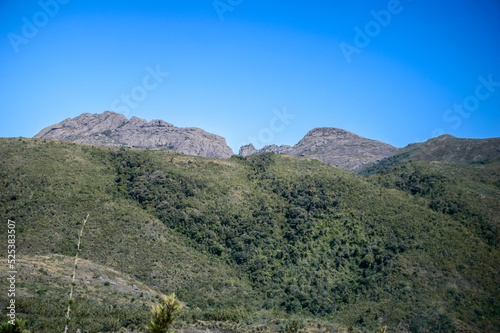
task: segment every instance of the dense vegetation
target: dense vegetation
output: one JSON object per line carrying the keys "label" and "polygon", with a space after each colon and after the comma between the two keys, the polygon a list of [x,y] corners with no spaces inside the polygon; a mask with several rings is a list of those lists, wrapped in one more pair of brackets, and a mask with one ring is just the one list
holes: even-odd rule
{"label": "dense vegetation", "polygon": [[[243,330],[247,327],[292,331],[314,325],[315,330],[348,328],[368,333],[387,324],[392,331],[426,332],[430,331],[457,332],[463,330],[494,333],[500,326],[499,276],[500,258],[498,230],[500,198],[499,162],[494,161],[477,165],[437,162],[398,162],[380,170],[377,174],[363,177],[317,161],[271,154],[261,154],[245,158],[235,156],[227,160],[189,156],[163,151],[123,150],[86,146],[50,140],[0,139],[0,218],[16,220],[20,255],[29,256],[53,254],[74,255],[79,224],[86,215],[90,214],[82,244],[81,257],[130,275],[164,294],[175,292],[186,306],[181,315],[184,324],[199,322],[226,322],[229,328]],[[121,305],[90,299],[81,291],[75,304],[75,318],[74,327],[84,327],[90,315],[100,330],[116,330],[120,327],[143,328],[147,323],[147,307],[137,301]],[[19,301],[22,317],[33,330],[63,320],[64,305],[58,297],[29,291],[32,284],[20,282],[27,291]],[[100,308],[108,306],[111,312],[105,316]],[[0,237],[6,238],[5,228],[0,231]],[[111,316],[114,326],[106,328]],[[6,253],[3,241],[0,250]]]}
{"label": "dense vegetation", "polygon": [[500,138],[478,139],[465,139],[459,138],[449,135],[443,135],[430,139],[424,142],[414,143],[400,149],[393,155],[371,164],[365,165],[359,174],[370,175],[383,171],[395,166],[412,160],[417,161],[442,161],[459,163],[464,164],[487,164],[499,159],[499,154]]}

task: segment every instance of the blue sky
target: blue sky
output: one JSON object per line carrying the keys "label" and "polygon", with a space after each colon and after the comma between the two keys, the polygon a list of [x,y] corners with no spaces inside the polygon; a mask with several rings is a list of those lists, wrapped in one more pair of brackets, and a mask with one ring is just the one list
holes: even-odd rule
{"label": "blue sky", "polygon": [[198,127],[225,137],[231,148],[237,153],[239,146],[252,141],[257,148],[270,143],[294,145],[310,130],[316,127],[337,127],[400,147],[416,141],[424,141],[437,134],[448,133],[459,137],[478,138],[500,137],[500,0],[434,1],[419,0],[349,1],[190,0],[134,1],[52,0],[2,0],[0,4],[0,85],[0,137],[31,137],[43,128],[84,112],[99,113],[108,110],[147,119],[162,119],[180,127]]}

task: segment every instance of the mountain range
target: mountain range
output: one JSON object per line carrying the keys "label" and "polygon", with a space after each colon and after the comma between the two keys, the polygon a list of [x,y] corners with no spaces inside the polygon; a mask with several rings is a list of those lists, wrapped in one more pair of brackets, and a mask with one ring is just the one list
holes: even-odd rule
{"label": "mountain range", "polygon": [[[398,159],[409,156],[417,160],[431,160],[437,158],[444,161],[478,161],[498,152],[499,137],[485,140],[459,139],[449,135],[444,135],[422,143],[413,144],[401,149],[379,141],[368,139],[342,129],[325,127],[312,129],[295,146],[283,145],[269,145],[257,150],[251,143],[240,148],[239,155],[243,157],[266,152],[311,158],[354,172],[358,173],[382,160],[387,163],[387,158]],[[84,113],[75,118],[68,118],[57,124],[47,127],[34,136],[34,138],[51,138],[80,143],[111,147],[143,148],[175,151],[189,155],[211,157],[228,158],[234,154],[223,137],[210,133],[198,128],[179,128],[162,120],[154,120],[148,121],[135,117],[128,119],[123,115],[109,111],[99,114]]]}
{"label": "mountain range", "polygon": [[[225,152],[225,139],[198,129],[180,129],[161,121],[146,121],[109,112],[98,115],[85,114],[45,129],[34,138],[0,138],[0,221],[15,221],[17,274],[16,283],[16,313],[31,332],[59,332],[64,325],[75,252],[79,254],[69,328],[73,332],[144,332],[152,304],[157,304],[162,295],[175,293],[184,305],[174,324],[174,329],[195,332],[338,332],[347,333],[500,332],[500,139],[461,139],[446,135],[399,149],[339,129],[327,128],[312,129],[296,146],[269,146],[259,150],[243,147],[240,155],[215,153],[215,143]],[[88,217],[80,247],[77,251],[78,236],[87,213]],[[0,242],[0,257],[6,260],[7,242]],[[0,293],[0,308],[10,302],[6,293]],[[7,239],[9,229],[0,227],[0,239]],[[0,276],[9,274],[6,265],[0,267]],[[196,143],[205,141],[203,151]],[[0,284],[7,289],[6,278]]]}

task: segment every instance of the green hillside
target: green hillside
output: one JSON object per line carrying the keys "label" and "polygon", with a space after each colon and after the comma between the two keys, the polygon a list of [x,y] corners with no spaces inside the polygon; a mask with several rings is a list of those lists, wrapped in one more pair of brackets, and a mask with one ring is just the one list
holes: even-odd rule
{"label": "green hillside", "polygon": [[[186,305],[179,326],[202,322],[222,330],[323,331],[350,331],[371,332],[387,324],[390,332],[496,332],[500,326],[498,220],[500,183],[498,163],[465,166],[451,163],[422,162],[397,165],[376,175],[363,177],[314,160],[264,153],[246,158],[234,156],[227,160],[189,156],[164,151],[124,150],[87,146],[52,140],[0,139],[0,218],[16,220],[18,255],[28,258],[56,255],[74,256],[78,229],[85,215],[90,214],[84,233],[81,256],[90,262],[118,271],[160,293],[175,292]],[[143,329],[148,311],[146,301],[137,299],[126,304],[117,297],[92,297],[82,288],[78,297],[81,316],[73,321],[73,329],[83,328],[91,315],[95,326],[87,331],[117,330],[121,327]],[[64,324],[64,301],[54,293],[36,292],[41,284],[51,284],[50,279],[33,281],[19,274],[19,284],[28,291],[20,299],[20,317],[25,318],[31,331],[60,331]],[[106,317],[100,307],[114,309]],[[7,247],[1,242],[0,253],[5,256]],[[2,228],[0,236],[6,240],[6,228]]]}
{"label": "green hillside", "polygon": [[373,174],[396,165],[413,160],[420,161],[435,161],[452,162],[466,164],[486,164],[494,161],[498,161],[500,157],[500,138],[476,139],[471,139],[457,138],[451,135],[441,135],[441,136],[429,139],[425,142],[413,143],[399,150],[393,155],[371,164],[365,165],[359,174],[368,175]]}
{"label": "green hillside", "polygon": [[500,188],[500,162],[473,164],[467,164],[431,161],[409,161],[381,171],[376,175],[369,177],[373,182],[379,185],[404,191],[418,198],[427,199],[422,203],[435,211],[449,215],[456,221],[461,223],[487,243],[491,245],[499,246],[500,212],[499,208]]}

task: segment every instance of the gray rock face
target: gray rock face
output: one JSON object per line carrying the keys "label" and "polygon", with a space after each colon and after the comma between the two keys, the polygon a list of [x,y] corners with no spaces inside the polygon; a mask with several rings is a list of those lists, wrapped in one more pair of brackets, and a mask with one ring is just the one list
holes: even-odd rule
{"label": "gray rock face", "polygon": [[278,146],[274,144],[265,146],[262,148],[258,150],[254,147],[252,143],[249,144],[241,147],[239,151],[239,155],[245,157],[261,153],[269,152],[279,154],[292,155],[293,148],[292,147],[288,145],[284,145]]}
{"label": "gray rock face", "polygon": [[259,150],[255,149],[255,147],[250,142],[250,144],[240,147],[239,151],[239,155],[245,157],[252,155],[253,155],[259,152]]}
{"label": "gray rock face", "polygon": [[367,139],[350,132],[341,129],[331,128],[318,128],[312,130],[296,145],[293,148],[295,156],[304,156],[310,158],[317,159],[324,162],[335,165],[352,172],[359,172],[365,164],[371,163],[394,154],[399,149],[388,144],[378,141]]}
{"label": "gray rock face", "polygon": [[274,144],[272,145],[265,146],[259,151],[264,152],[269,152],[279,154],[291,155],[293,149],[292,147],[288,145],[284,145],[278,146]]}
{"label": "gray rock face", "polygon": [[232,156],[233,152],[223,137],[210,133],[198,128],[179,128],[162,120],[154,120],[148,121],[133,116],[129,121],[125,116],[109,111],[99,114],[84,113],[73,119],[69,118],[57,124],[48,127],[39,132],[34,138],[46,138],[59,139],[79,143],[113,147],[127,147],[157,149],[170,150],[190,155],[225,158]]}
{"label": "gray rock face", "polygon": [[313,129],[301,140],[293,147],[285,145],[281,146],[271,145],[258,150],[252,147],[255,151],[244,150],[249,154],[245,156],[266,152],[270,152],[310,158],[319,160],[323,162],[335,165],[349,171],[355,172],[359,172],[364,165],[375,162],[396,153],[397,148],[383,142],[367,139],[350,132],[341,129],[325,127]]}

